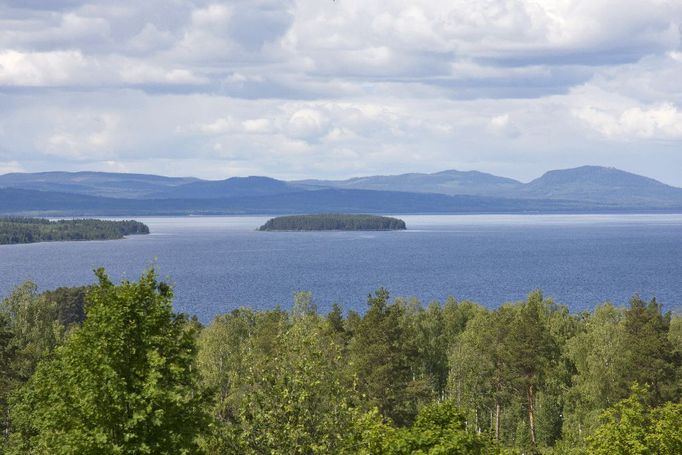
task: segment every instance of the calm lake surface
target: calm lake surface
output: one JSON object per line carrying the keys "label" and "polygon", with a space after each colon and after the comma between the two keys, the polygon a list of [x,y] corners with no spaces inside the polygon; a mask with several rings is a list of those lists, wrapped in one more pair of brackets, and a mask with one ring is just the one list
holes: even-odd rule
{"label": "calm lake surface", "polygon": [[206,323],[214,316],[245,305],[257,309],[290,306],[295,290],[311,290],[320,311],[327,311],[335,301],[347,309],[364,311],[367,294],[382,286],[390,290],[392,296],[415,296],[425,302],[453,296],[460,300],[470,299],[490,307],[521,299],[536,287],[574,311],[586,310],[605,300],[624,305],[635,292],[648,299],[654,296],[670,310],[682,311],[682,215],[441,215],[435,216],[400,216],[408,224],[408,231],[384,232],[258,232],[254,230],[270,217],[201,217],[135,218],[148,224],[153,234],[116,241],[62,242],[0,246],[0,296],[7,296],[15,286],[26,280],[34,280],[41,290],[94,282],[93,268],[104,266],[114,280],[135,279],[152,264],[163,278],[175,285],[175,308],[197,316]]}

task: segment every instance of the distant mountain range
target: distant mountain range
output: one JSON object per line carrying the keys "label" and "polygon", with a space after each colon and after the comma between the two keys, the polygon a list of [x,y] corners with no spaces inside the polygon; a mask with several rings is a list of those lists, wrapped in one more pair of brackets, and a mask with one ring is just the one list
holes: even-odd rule
{"label": "distant mountain range", "polygon": [[454,195],[501,196],[506,192],[518,188],[524,184],[513,179],[502,177],[476,171],[465,171],[449,170],[431,174],[413,173],[398,175],[359,177],[341,181],[319,180],[305,180],[292,183],[312,187],[324,187],[386,191],[397,191]]}
{"label": "distant mountain range", "polygon": [[217,181],[138,174],[83,172],[12,173],[0,176],[0,214],[37,214],[57,216],[98,215],[189,214],[305,213],[312,212],[421,213],[595,213],[663,211],[668,212],[682,212],[682,188],[673,187],[649,178],[615,169],[595,166],[584,166],[571,169],[551,171],[528,183],[475,171],[466,172],[451,170],[431,174],[415,173],[396,175],[363,177],[337,181],[323,180],[282,181],[266,177],[237,177]]}
{"label": "distant mountain range", "polygon": [[178,178],[153,175],[121,173],[87,172],[42,172],[40,173],[11,173],[0,176],[0,188],[13,188],[53,192],[58,192],[97,196],[120,198],[147,198],[182,185],[201,181],[195,178]]}
{"label": "distant mountain range", "polygon": [[292,183],[321,187],[325,187],[387,191],[426,192],[453,195],[493,196],[514,199],[533,199],[566,200],[635,207],[655,207],[678,206],[682,205],[682,189],[670,186],[650,178],[612,168],[593,166],[583,166],[570,169],[549,171],[542,176],[526,184],[512,179],[475,171],[464,172],[452,170],[429,174],[419,174],[415,173],[389,176],[371,176],[338,181],[318,180],[306,180]]}
{"label": "distant mountain range", "polygon": [[509,197],[518,198],[551,199],[565,199],[633,206],[650,207],[679,206],[682,201],[682,188],[672,187],[653,179],[611,168],[591,166],[584,166],[579,168],[549,171],[539,178],[518,187],[509,193]]}

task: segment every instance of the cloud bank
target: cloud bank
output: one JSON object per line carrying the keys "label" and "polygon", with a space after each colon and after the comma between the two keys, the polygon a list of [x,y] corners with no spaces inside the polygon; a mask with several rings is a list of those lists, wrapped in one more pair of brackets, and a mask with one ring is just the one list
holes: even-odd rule
{"label": "cloud bank", "polygon": [[112,1],[96,0],[0,0],[0,171],[79,170],[87,169],[193,175],[209,178],[261,174],[284,178],[339,178],[365,174],[454,169],[477,169],[528,180],[548,169],[598,163],[646,174],[682,186],[682,72],[682,3],[675,0],[482,0],[374,1],[354,0]]}

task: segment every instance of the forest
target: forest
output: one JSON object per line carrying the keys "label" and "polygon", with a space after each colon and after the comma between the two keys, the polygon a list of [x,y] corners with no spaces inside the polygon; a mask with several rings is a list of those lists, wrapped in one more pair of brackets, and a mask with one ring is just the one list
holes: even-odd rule
{"label": "forest", "polygon": [[116,221],[89,219],[50,220],[43,218],[13,217],[0,217],[0,245],[7,244],[32,243],[38,242],[53,241],[96,240],[107,240],[120,239],[128,235],[149,234],[149,228],[143,223],[131,220]]}
{"label": "forest", "polygon": [[453,299],[424,305],[415,299],[393,298],[383,288],[368,296],[365,312],[345,312],[336,304],[328,314],[320,314],[310,292],[295,293],[290,311],[237,309],[204,325],[194,318],[172,311],[173,289],[149,270],[137,280],[114,284],[100,268],[96,285],[39,293],[35,284],[26,282],[0,303],[0,404],[4,454],[636,454],[682,454],[682,318],[665,311],[659,303],[634,296],[624,308],[606,302],[590,312],[572,313],[535,290],[524,300],[489,309],[472,302]]}
{"label": "forest", "polygon": [[405,221],[392,217],[357,214],[312,214],[310,215],[298,215],[277,217],[269,220],[258,229],[261,231],[306,231],[339,230],[351,231],[366,230],[380,231],[385,230],[402,230],[406,229]]}

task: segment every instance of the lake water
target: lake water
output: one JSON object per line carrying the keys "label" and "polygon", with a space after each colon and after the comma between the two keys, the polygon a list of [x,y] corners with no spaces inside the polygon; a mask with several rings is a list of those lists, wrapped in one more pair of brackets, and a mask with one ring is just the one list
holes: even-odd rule
{"label": "lake water", "polygon": [[586,310],[605,300],[624,305],[635,292],[648,299],[654,295],[668,310],[682,310],[682,215],[478,215],[450,216],[399,216],[407,222],[408,231],[382,232],[256,232],[269,217],[194,217],[136,218],[148,224],[153,234],[115,241],[63,242],[0,246],[0,296],[7,296],[22,280],[34,280],[42,290],[94,282],[93,268],[104,266],[115,281],[124,278],[136,279],[143,270],[153,264],[162,277],[175,285],[175,309],[199,316],[202,322],[243,305],[258,309],[290,306],[295,290],[311,290],[320,311],[327,311],[335,301],[347,309],[364,310],[368,293],[382,286],[390,290],[392,296],[416,296],[425,302],[444,299],[448,296],[473,300],[490,307],[521,299],[535,287],[575,311]]}

